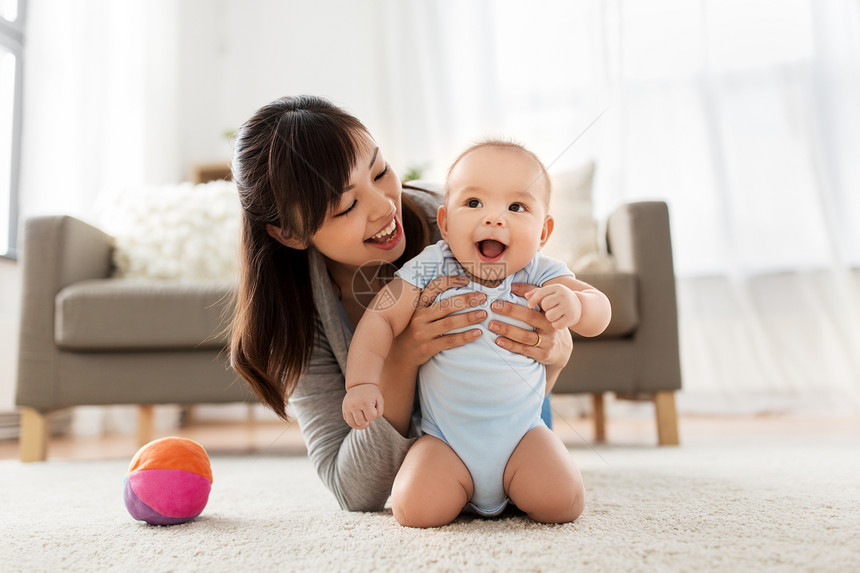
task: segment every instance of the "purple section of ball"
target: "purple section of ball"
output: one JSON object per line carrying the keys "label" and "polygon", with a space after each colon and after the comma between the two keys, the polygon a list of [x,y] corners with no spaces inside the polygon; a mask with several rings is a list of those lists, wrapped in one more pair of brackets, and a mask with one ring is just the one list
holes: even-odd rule
{"label": "purple section of ball", "polygon": [[157,512],[140,500],[134,492],[127,477],[124,482],[124,500],[127,510],[134,519],[142,521],[152,525],[174,525],[187,522],[195,518],[200,513],[187,517],[173,518],[164,516]]}

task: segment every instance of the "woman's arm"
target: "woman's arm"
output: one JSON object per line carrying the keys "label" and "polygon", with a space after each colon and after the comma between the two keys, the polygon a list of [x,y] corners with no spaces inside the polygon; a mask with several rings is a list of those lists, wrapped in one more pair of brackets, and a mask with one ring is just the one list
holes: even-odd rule
{"label": "woman's arm", "polygon": [[421,289],[410,284],[397,276],[377,294],[365,312],[358,324],[349,347],[346,374],[346,386],[347,392],[356,385],[367,384],[377,385],[385,362],[389,355],[393,341],[408,326],[421,293]]}
{"label": "woman's arm", "polygon": [[341,405],[345,395],[344,376],[320,327],[319,342],[315,347],[307,370],[289,401],[290,407],[294,411],[307,447],[309,457],[326,487],[333,493],[342,508],[352,511],[380,511],[389,497],[394,478],[414,438],[406,438],[385,419],[379,419],[364,430],[352,430],[341,416]]}
{"label": "woman's arm", "polygon": [[557,340],[553,340],[552,344],[556,347],[555,351],[559,357],[564,358],[563,362],[559,360],[546,365],[546,388],[545,392],[547,395],[551,393],[555,385],[562,370],[569,360],[572,353],[573,345],[573,340],[569,330],[565,329],[566,330],[558,331]]}
{"label": "woman's arm", "polygon": [[440,336],[450,330],[481,321],[471,313],[449,316],[453,311],[479,304],[484,296],[476,293],[454,297],[435,304],[437,295],[448,288],[463,285],[449,277],[442,277],[427,286],[416,303],[418,307],[405,331],[396,338],[383,368],[380,387],[385,398],[385,415],[363,430],[352,430],[342,417],[342,403],[346,393],[344,376],[320,325],[317,329],[318,339],[308,367],[289,401],[290,406],[295,414],[308,450],[308,455],[325,485],[335,496],[342,508],[353,511],[377,511],[382,509],[390,494],[392,484],[405,456],[415,439],[406,437],[411,419],[418,366],[443,349],[461,345],[477,338],[466,333]]}
{"label": "woman's arm", "polygon": [[422,292],[408,326],[394,341],[383,368],[380,385],[385,401],[385,417],[402,435],[406,435],[411,421],[418,368],[440,351],[469,343],[478,339],[481,329],[473,329],[448,335],[449,331],[478,323],[486,317],[482,311],[452,314],[456,311],[482,304],[486,297],[481,293],[471,293],[460,295],[436,302],[438,295],[446,289],[467,285],[469,280],[459,276],[444,276],[431,281]]}
{"label": "woman's arm", "polygon": [[349,347],[345,383],[347,394],[342,406],[342,416],[353,429],[365,429],[374,420],[384,414],[384,398],[380,386],[381,375],[389,355],[394,338],[404,330],[410,321],[422,290],[398,277],[389,283],[376,295],[359,322]]}
{"label": "woman's arm", "polygon": [[[573,349],[572,337],[567,329],[555,329],[542,312],[509,302],[495,302],[493,308],[497,313],[528,323],[535,330],[526,330],[501,321],[490,321],[489,329],[497,335],[496,342],[499,346],[534,359],[547,367],[547,393],[555,382],[560,372],[569,360]],[[511,286],[513,294],[522,297],[528,292],[538,287],[523,283],[515,283]]]}

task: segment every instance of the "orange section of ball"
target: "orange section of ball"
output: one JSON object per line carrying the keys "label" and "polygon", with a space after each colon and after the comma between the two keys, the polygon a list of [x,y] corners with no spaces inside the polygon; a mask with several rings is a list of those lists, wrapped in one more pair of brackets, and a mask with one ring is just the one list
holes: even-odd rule
{"label": "orange section of ball", "polygon": [[177,469],[195,473],[213,482],[209,458],[204,448],[198,443],[190,439],[177,437],[166,437],[151,442],[142,447],[134,456],[129,467],[129,473],[142,470],[159,469]]}

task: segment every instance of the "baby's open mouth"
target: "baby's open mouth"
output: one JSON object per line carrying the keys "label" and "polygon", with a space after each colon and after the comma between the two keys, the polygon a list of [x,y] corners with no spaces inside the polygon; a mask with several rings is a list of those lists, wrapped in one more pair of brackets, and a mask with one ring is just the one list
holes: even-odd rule
{"label": "baby's open mouth", "polygon": [[496,240],[489,239],[480,241],[477,244],[477,248],[482,256],[488,259],[496,259],[507,249],[507,245]]}

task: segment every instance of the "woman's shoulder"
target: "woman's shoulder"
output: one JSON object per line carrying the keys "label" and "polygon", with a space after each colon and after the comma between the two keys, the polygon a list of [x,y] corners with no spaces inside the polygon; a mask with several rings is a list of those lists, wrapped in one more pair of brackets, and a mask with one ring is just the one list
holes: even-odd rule
{"label": "woman's shoulder", "polygon": [[444,186],[438,183],[427,181],[411,181],[403,185],[403,191],[423,212],[430,229],[430,241],[434,242],[442,238],[439,231],[436,217],[437,215],[438,207],[442,204],[444,196]]}
{"label": "woman's shoulder", "polygon": [[444,187],[440,184],[428,181],[411,181],[403,185],[403,191],[417,204],[424,210],[426,215],[435,221],[437,209],[442,204],[444,193]]}
{"label": "woman's shoulder", "polygon": [[426,180],[411,180],[402,184],[403,190],[415,199],[417,195],[417,200],[429,200],[435,203],[437,206],[441,204],[445,192],[445,188],[444,184],[436,181]]}

